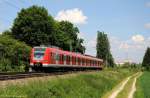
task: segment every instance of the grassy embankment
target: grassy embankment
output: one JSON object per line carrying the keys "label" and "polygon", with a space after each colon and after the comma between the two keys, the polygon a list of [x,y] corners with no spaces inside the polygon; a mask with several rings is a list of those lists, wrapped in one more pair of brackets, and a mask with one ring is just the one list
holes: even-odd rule
{"label": "grassy embankment", "polygon": [[98,72],[83,73],[79,73],[73,76],[67,77],[67,75],[65,75],[61,77],[57,77],[53,79],[49,79],[45,81],[44,80],[34,81],[29,81],[29,83],[25,85],[10,85],[5,88],[1,88],[0,91],[0,97],[6,97],[11,96],[15,97],[20,96],[27,98],[99,98],[105,94],[106,92],[110,90],[120,82],[126,77],[135,72],[133,72],[126,69],[117,69],[113,70],[105,70]]}
{"label": "grassy embankment", "polygon": [[135,98],[150,98],[150,72],[144,72],[142,76],[141,77],[137,79],[137,85],[136,83],[137,87],[137,90],[135,94]]}

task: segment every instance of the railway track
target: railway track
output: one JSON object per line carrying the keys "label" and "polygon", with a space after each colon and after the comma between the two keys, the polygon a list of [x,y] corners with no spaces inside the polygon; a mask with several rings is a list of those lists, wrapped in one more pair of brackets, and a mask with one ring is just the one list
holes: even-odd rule
{"label": "railway track", "polygon": [[0,81],[12,80],[26,78],[39,77],[48,76],[61,75],[74,73],[81,72],[90,72],[93,70],[88,70],[84,71],[61,71],[47,72],[19,72],[5,73],[0,73]]}
{"label": "railway track", "polygon": [[61,75],[70,73],[72,72],[53,72],[49,73],[39,72],[23,72],[25,73],[21,72],[22,73],[16,72],[18,73],[0,73],[0,81],[12,80],[25,78],[38,77],[48,76],[57,75]]}

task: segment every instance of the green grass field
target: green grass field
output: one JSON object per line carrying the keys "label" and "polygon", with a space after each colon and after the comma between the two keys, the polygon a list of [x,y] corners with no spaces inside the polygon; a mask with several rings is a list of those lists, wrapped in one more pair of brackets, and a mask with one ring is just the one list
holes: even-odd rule
{"label": "green grass field", "polygon": [[135,94],[135,98],[150,98],[150,72],[144,72],[142,76],[139,78],[138,78],[137,82],[136,86],[137,84],[137,90]]}
{"label": "green grass field", "polygon": [[49,79],[45,81],[40,81],[42,80],[36,81],[30,81],[28,84],[24,85],[10,85],[5,88],[1,88],[0,91],[0,98],[7,97],[11,97],[15,98],[19,96],[21,97],[28,98],[101,98],[106,92],[110,90],[126,77],[134,73],[126,69],[115,69],[113,70],[107,70],[96,72],[89,73],[83,74],[85,73],[80,73],[74,76],[65,77],[65,75],[61,78],[62,77],[57,77],[54,79]]}

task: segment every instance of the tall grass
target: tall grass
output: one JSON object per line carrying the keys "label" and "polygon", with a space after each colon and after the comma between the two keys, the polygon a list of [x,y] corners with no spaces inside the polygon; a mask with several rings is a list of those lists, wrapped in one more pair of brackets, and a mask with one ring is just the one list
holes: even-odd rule
{"label": "tall grass", "polygon": [[139,78],[138,79],[136,86],[137,84],[137,90],[135,94],[135,98],[150,98],[150,72],[144,72],[142,76]]}
{"label": "tall grass", "polygon": [[[110,90],[124,78],[132,73],[125,69],[121,69],[123,70],[109,70],[98,72],[94,72],[86,74],[81,73],[71,77],[61,78],[60,77],[55,79],[44,81],[31,81],[26,85],[11,85],[5,88],[1,89],[0,90],[0,96],[6,97],[9,96],[17,97],[20,96],[27,98],[99,98],[103,96],[106,92]],[[65,77],[64,75],[63,77]]]}

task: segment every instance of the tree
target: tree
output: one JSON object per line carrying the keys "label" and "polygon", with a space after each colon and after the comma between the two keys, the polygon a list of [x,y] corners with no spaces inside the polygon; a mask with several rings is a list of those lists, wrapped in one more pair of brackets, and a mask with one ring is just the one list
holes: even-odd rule
{"label": "tree", "polygon": [[108,39],[107,34],[103,33],[105,32],[99,32],[98,30],[97,35],[97,43],[96,47],[97,53],[97,58],[99,58],[103,59],[106,65],[108,66],[112,66],[113,68],[114,64],[114,60],[111,53],[110,48],[109,40]]}
{"label": "tree", "polygon": [[24,43],[16,40],[8,36],[2,35],[0,35],[0,71],[25,71],[25,68],[29,67],[26,65],[29,65],[29,60],[31,47],[28,46]]}
{"label": "tree", "polygon": [[142,66],[146,68],[148,70],[150,70],[150,47],[148,47],[146,51],[143,59]]}
{"label": "tree", "polygon": [[107,59],[108,66],[113,67],[114,67],[115,63],[114,65],[114,59],[111,53],[109,52]]}
{"label": "tree", "polygon": [[55,41],[54,39],[55,33],[55,22],[52,16],[48,15],[48,12],[44,7],[32,6],[26,9],[23,9],[19,12],[17,17],[14,21],[12,29],[12,35],[13,35],[15,39],[17,39],[21,41],[23,41],[27,44],[31,46],[35,46],[43,44],[49,44],[53,45]]}
{"label": "tree", "polygon": [[78,38],[77,34],[79,33],[79,29],[71,23],[67,21],[63,21],[59,22],[55,21],[52,16],[48,15],[48,11],[45,8],[36,6],[32,6],[26,9],[22,9],[18,14],[18,15],[13,24],[12,31],[12,37],[14,37],[14,38],[24,42],[29,45],[33,47],[33,46],[46,45],[52,45],[57,46],[65,50],[69,50],[77,52],[84,53],[85,51],[85,47],[81,44],[83,44],[83,39]]}
{"label": "tree", "polygon": [[12,32],[9,30],[4,30],[6,31],[2,32],[2,36],[7,36],[12,37]]}
{"label": "tree", "polygon": [[64,48],[63,49],[72,51],[77,52],[84,53],[85,51],[85,47],[82,45],[84,40],[79,38],[78,37],[79,29],[72,24],[71,22],[65,21],[61,21],[59,24],[59,29],[58,27],[59,32],[60,33],[56,35],[64,34],[62,35],[64,35],[62,39],[61,38],[57,38],[58,40],[61,39],[59,40],[65,39],[64,43],[62,44],[65,44],[65,48],[63,45]]}

